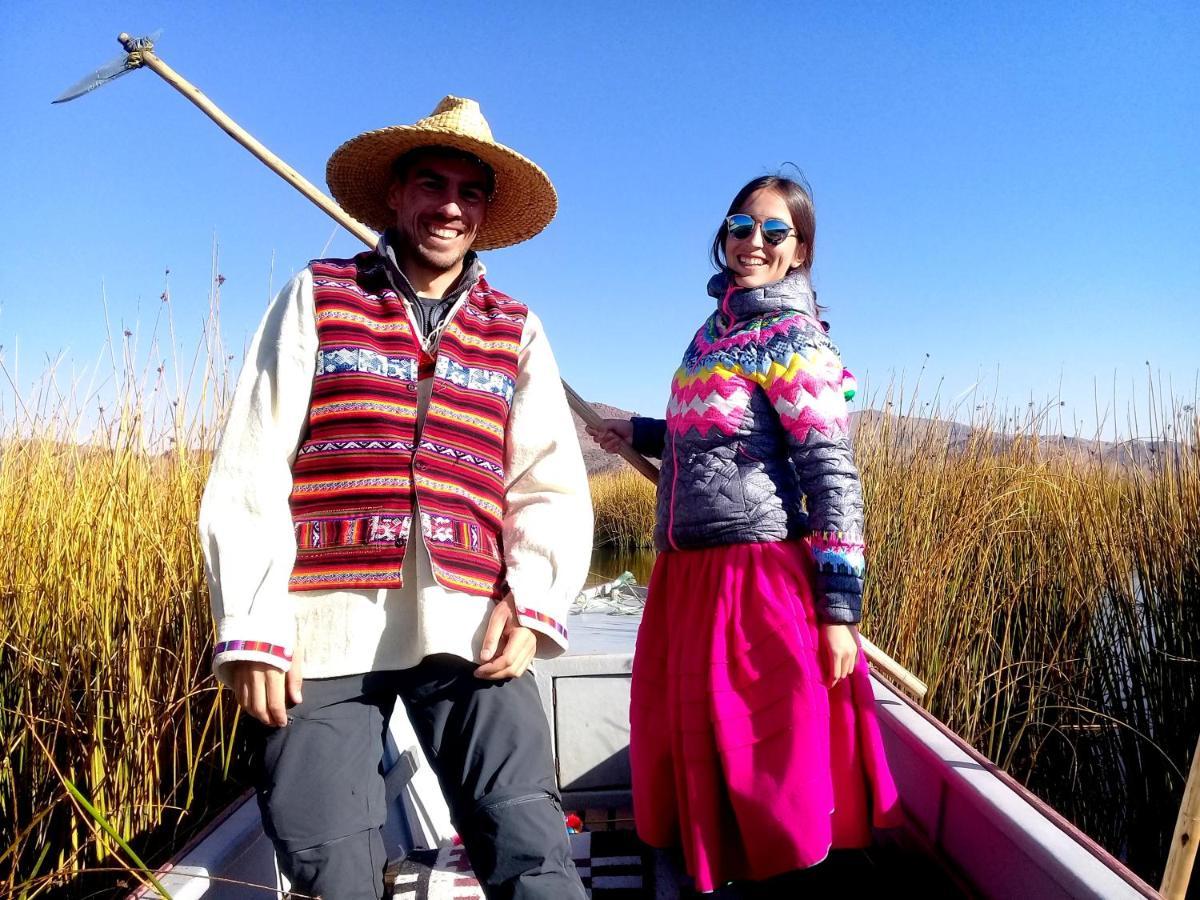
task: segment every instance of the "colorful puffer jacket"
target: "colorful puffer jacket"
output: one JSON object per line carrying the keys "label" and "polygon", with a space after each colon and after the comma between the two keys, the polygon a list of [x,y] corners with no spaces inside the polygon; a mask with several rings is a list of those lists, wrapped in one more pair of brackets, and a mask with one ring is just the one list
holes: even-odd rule
{"label": "colorful puffer jacket", "polygon": [[814,315],[815,305],[807,276],[797,271],[778,282],[752,289],[731,287],[722,273],[709,282],[709,293],[718,300],[718,308],[696,333],[674,377],[666,420],[634,418],[634,445],[640,452],[663,458],[657,496],[656,544],[659,550],[700,548],[735,543],[804,539],[812,552],[817,574],[817,614],[825,622],[856,623],[860,617],[864,558],[862,493],[850,442],[845,394],[854,390],[835,347]]}

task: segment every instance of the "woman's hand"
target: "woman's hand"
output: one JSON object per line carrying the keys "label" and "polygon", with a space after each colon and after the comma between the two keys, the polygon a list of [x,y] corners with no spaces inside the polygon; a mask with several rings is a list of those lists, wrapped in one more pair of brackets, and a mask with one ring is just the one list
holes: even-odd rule
{"label": "woman's hand", "polygon": [[619,453],[618,449],[621,444],[627,444],[632,441],[633,431],[632,421],[625,419],[603,419],[601,428],[595,428],[590,425],[586,426],[586,431],[600,447],[610,454]]}
{"label": "woman's hand", "polygon": [[827,686],[831,689],[852,673],[855,667],[858,653],[857,630],[855,625],[824,624],[819,627],[821,638],[821,653]]}

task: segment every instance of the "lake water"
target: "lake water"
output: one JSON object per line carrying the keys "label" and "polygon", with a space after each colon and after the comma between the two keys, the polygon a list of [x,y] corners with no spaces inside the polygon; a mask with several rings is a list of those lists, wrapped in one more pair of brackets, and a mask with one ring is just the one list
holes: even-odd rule
{"label": "lake water", "polygon": [[612,580],[626,571],[632,572],[638,585],[644,586],[648,584],[655,558],[655,553],[652,549],[633,552],[620,552],[607,548],[595,548],[592,555],[587,586],[597,585]]}

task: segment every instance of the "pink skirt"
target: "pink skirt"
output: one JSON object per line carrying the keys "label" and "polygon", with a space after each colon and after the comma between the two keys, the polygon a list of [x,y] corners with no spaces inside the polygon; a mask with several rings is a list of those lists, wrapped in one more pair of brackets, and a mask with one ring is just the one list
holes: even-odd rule
{"label": "pink skirt", "polygon": [[820,862],[831,849],[869,845],[872,828],[898,824],[898,796],[884,756],[865,655],[860,651],[856,671],[832,690],[825,685],[813,604],[812,567],[806,546],[799,542],[773,542],[660,553],[656,562],[635,650],[631,708],[631,757],[635,824],[642,841],[657,847],[680,846],[698,891],[709,891],[731,880],[760,880]]}

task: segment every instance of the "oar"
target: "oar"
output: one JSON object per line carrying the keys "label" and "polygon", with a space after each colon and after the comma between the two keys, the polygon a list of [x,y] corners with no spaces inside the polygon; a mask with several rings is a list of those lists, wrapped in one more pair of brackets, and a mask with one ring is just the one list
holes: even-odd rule
{"label": "oar", "polygon": [[[101,68],[67,90],[53,102],[65,102],[87,93],[136,68],[148,67],[195,105],[235,140],[352,234],[371,247],[375,247],[378,236],[370,229],[350,216],[336,203],[242,128],[196,87],[181,76],[153,52],[155,35],[138,39],[122,32],[117,38],[127,55]],[[860,636],[864,650],[873,665],[884,671],[901,686],[923,701],[927,688],[923,683],[888,655]],[[580,395],[563,380],[562,384],[570,407],[586,424],[599,428],[603,427],[603,420]],[[657,483],[659,472],[655,466],[623,442],[618,451],[631,465],[648,478]]]}

